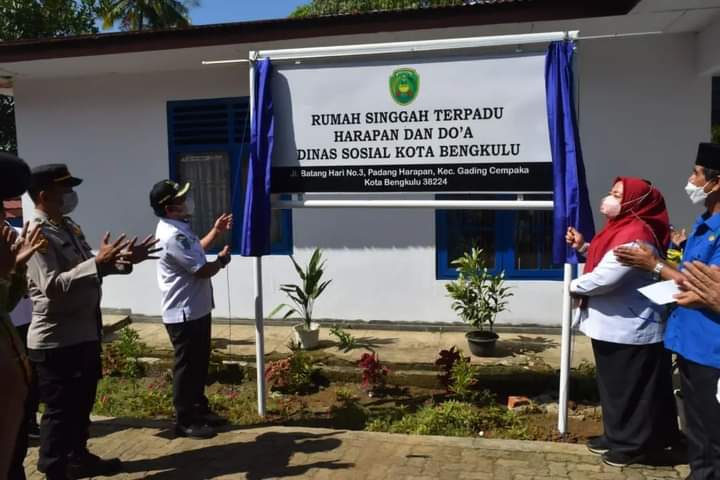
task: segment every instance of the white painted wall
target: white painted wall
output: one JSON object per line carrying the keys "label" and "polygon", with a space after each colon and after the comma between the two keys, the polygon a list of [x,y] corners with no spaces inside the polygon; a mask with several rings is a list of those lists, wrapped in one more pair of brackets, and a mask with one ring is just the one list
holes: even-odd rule
{"label": "white painted wall", "polygon": [[[155,221],[146,199],[151,184],[168,175],[166,101],[246,95],[248,81],[243,67],[215,67],[203,70],[48,79],[17,78],[15,87],[20,154],[31,164],[63,162],[87,181],[78,188],[81,201],[75,217],[95,245],[105,230],[140,236],[154,231]],[[696,213],[684,196],[683,186],[693,160],[697,142],[709,138],[710,82],[695,74],[695,36],[690,34],[617,40],[594,40],[581,43],[579,60],[581,127],[592,200],[596,204],[616,174],[650,177],[666,194],[674,223],[688,226]],[[329,276],[335,281],[315,310],[319,318],[439,322],[454,321],[442,282],[435,280],[435,245],[434,214],[430,211],[386,210],[299,210],[294,213],[295,256],[305,262],[315,245],[326,249]],[[518,281],[509,311],[501,317],[501,323],[559,325],[560,282]],[[131,277],[107,278],[104,288],[104,307],[131,308],[136,314],[159,314],[159,295],[152,263],[140,265]],[[252,261],[236,256],[228,270],[233,317],[252,317]],[[266,311],[281,301],[278,284],[296,280],[287,257],[265,257]],[[227,280],[224,272],[215,279],[217,316],[228,315]]]}

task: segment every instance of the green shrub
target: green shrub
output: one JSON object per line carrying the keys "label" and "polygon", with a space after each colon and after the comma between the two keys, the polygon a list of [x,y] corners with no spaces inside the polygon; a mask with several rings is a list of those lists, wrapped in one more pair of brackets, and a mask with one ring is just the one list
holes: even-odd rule
{"label": "green shrub", "polygon": [[338,326],[333,326],[330,330],[330,334],[336,337],[339,343],[338,348],[344,352],[348,352],[352,350],[361,346],[355,337],[345,331],[345,330]]}
{"label": "green shrub", "polygon": [[118,338],[114,341],[104,346],[103,353],[103,374],[106,376],[119,376],[127,378],[139,378],[145,375],[145,366],[139,362],[139,358],[143,356],[147,350],[147,346],[141,341],[139,333],[130,327],[126,327],[118,332]]}
{"label": "green shrub", "polygon": [[471,401],[476,397],[478,392],[476,391],[477,380],[480,370],[478,366],[472,364],[468,357],[462,357],[455,362],[450,371],[450,383],[448,387],[449,391],[462,401]]}
{"label": "green shrub", "polygon": [[94,414],[116,417],[134,417],[141,418],[172,417],[174,413],[171,384],[162,379],[146,384],[140,384],[136,379],[112,378],[102,378],[99,383],[94,410]]}
{"label": "green shrub", "polygon": [[265,372],[266,378],[272,390],[284,393],[307,393],[313,389],[316,370],[313,359],[302,351],[297,350],[292,353],[290,357],[276,361],[270,362]]}
{"label": "green shrub", "polygon": [[483,408],[479,408],[471,403],[449,400],[437,405],[431,405],[425,406],[415,413],[405,415],[397,421],[387,417],[375,419],[367,424],[366,429],[370,431],[381,431],[395,433],[426,435],[459,436],[477,436],[480,432],[489,431],[498,431],[504,438],[527,439],[527,427],[521,418],[510,410],[498,405]]}

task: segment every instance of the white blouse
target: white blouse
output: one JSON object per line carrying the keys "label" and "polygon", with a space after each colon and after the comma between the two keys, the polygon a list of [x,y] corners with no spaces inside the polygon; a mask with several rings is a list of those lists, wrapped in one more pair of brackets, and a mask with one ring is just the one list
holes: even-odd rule
{"label": "white blouse", "polygon": [[[654,304],[636,290],[654,282],[653,274],[635,268],[624,266],[618,262],[612,250],[609,250],[592,272],[583,275],[572,281],[570,289],[573,294],[587,296],[587,308],[578,309],[574,324],[579,330],[592,339],[622,344],[634,344],[641,345],[662,342],[664,333],[663,312],[664,307]],[[622,246],[637,247],[636,243],[629,243]]]}

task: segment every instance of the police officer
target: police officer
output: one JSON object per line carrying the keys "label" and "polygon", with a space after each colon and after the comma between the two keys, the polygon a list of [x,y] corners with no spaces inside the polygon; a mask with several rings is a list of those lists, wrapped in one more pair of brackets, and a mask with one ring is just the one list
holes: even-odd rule
{"label": "police officer", "polygon": [[232,228],[232,215],[224,214],[217,219],[212,229],[201,239],[192,231],[189,223],[194,211],[194,203],[190,194],[190,183],[181,185],[168,179],[155,184],[150,193],[150,203],[156,215],[160,218],[155,235],[162,250],[158,264],[158,281],[162,296],[162,317],[174,348],[173,391],[173,400],[176,412],[176,431],[179,435],[195,438],[208,438],[214,435],[213,427],[226,423],[225,419],[210,411],[208,401],[204,393],[210,357],[211,312],[214,307],[211,278],[229,263],[231,258],[229,248],[225,246],[214,261],[208,263],[205,253],[220,235]]}
{"label": "police officer", "polygon": [[153,244],[151,237],[140,244],[125,241],[123,234],[111,243],[109,233],[104,236],[98,251],[94,256],[79,226],[67,216],[78,204],[77,194],[73,189],[83,181],[71,175],[67,167],[61,163],[34,167],[29,193],[36,207],[33,223],[40,226],[48,242],[28,263],[28,287],[33,306],[33,316],[28,335],[29,356],[36,368],[41,401],[46,405],[41,422],[41,442],[37,469],[51,480],[67,478],[68,473],[77,477],[117,473],[123,467],[118,459],[104,460],[89,452],[87,448],[89,417],[95,398],[97,383],[101,375],[101,334],[102,324],[100,306],[102,278],[109,274],[130,274],[133,265],[149,258]]}
{"label": "police officer", "polygon": [[[720,480],[720,314],[706,307],[696,292],[686,291],[679,295],[680,305],[670,315],[665,335],[665,346],[677,354],[686,416],[689,464],[692,472],[690,478],[694,480]],[[720,265],[720,144],[700,143],[695,165],[685,188],[691,202],[705,207],[705,212],[698,217],[687,240],[682,259],[683,263],[695,261],[710,265]],[[616,250],[616,255],[621,262],[655,272],[662,280],[674,280],[681,284],[687,283],[683,271],[652,255],[645,250],[620,248]]]}

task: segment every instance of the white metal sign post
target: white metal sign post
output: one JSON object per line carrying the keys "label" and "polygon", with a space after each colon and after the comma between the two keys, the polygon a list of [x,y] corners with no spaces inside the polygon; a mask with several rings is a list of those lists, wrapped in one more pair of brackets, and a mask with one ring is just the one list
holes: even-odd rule
{"label": "white metal sign post", "polygon": [[[314,68],[304,68],[302,62],[309,61],[316,67],[345,58],[361,59],[389,55],[435,52],[435,56],[492,46],[539,44],[577,37],[577,32],[548,33],[442,40],[250,52],[250,110],[252,115],[255,97],[254,62],[260,58],[268,57],[283,75],[274,75],[273,96],[276,120],[273,160],[273,191],[279,193],[330,192],[432,192],[443,191],[517,194],[517,200],[353,200],[318,198],[273,201],[273,209],[320,208],[410,208],[520,210],[553,210],[552,200],[525,200],[524,193],[548,192],[528,180],[521,190],[516,187],[518,178],[532,179],[528,169],[547,172],[550,164],[546,115],[538,121],[537,96],[541,98],[543,115],[545,94],[535,85],[516,86],[527,98],[521,105],[510,95],[504,97],[505,105],[453,105],[453,87],[447,88],[455,68],[468,69],[470,60],[446,57],[445,74],[428,68],[429,87],[412,67],[394,69],[388,87],[400,106],[421,89],[445,85],[450,93],[431,96],[436,100],[407,109],[393,109],[369,103],[367,95],[360,95],[362,101],[348,104],[342,111],[323,111],[322,92],[328,92],[328,80],[310,79]],[[573,268],[567,263],[564,267],[560,388],[558,428],[561,433],[567,432],[567,403],[571,346],[569,285]],[[261,256],[254,259],[256,347],[258,414],[266,414],[264,364],[264,324]],[[518,65],[497,63],[497,58],[486,64],[473,64],[472,68],[509,68],[500,83],[507,82],[519,68],[537,69],[537,58],[521,57]],[[359,83],[367,82],[367,75],[385,75],[389,61],[363,61],[360,67],[366,69]],[[432,148],[433,156],[405,158],[397,147],[408,140],[416,147]],[[378,129],[373,123],[377,119],[390,119],[392,111],[415,112],[413,116]],[[443,128],[466,129],[465,138],[438,138]],[[386,181],[403,174],[420,177],[420,183]],[[442,165],[449,160],[438,154],[443,148],[460,152],[451,160],[453,166]],[[357,82],[358,71],[342,73],[345,82]],[[498,185],[504,174],[510,177],[505,188],[491,189],[484,185]],[[486,177],[492,166],[498,175],[488,183],[483,181],[482,167]],[[480,183],[480,188],[469,188],[463,172]],[[381,182],[368,184],[369,168],[374,166],[379,170],[372,179]],[[501,123],[503,114],[515,120],[504,125],[511,133],[505,132]],[[343,152],[343,148],[365,148],[356,155]],[[338,123],[329,130],[320,128],[323,122]],[[360,181],[351,172],[358,168],[365,178]],[[491,143],[497,147],[486,147],[485,138],[496,138]],[[335,106],[341,93],[333,92],[335,101],[329,104]],[[227,60],[207,63],[229,63],[247,60]],[[423,183],[423,176],[435,180]],[[373,189],[373,184],[388,187]],[[276,172],[280,178],[276,188]]]}

